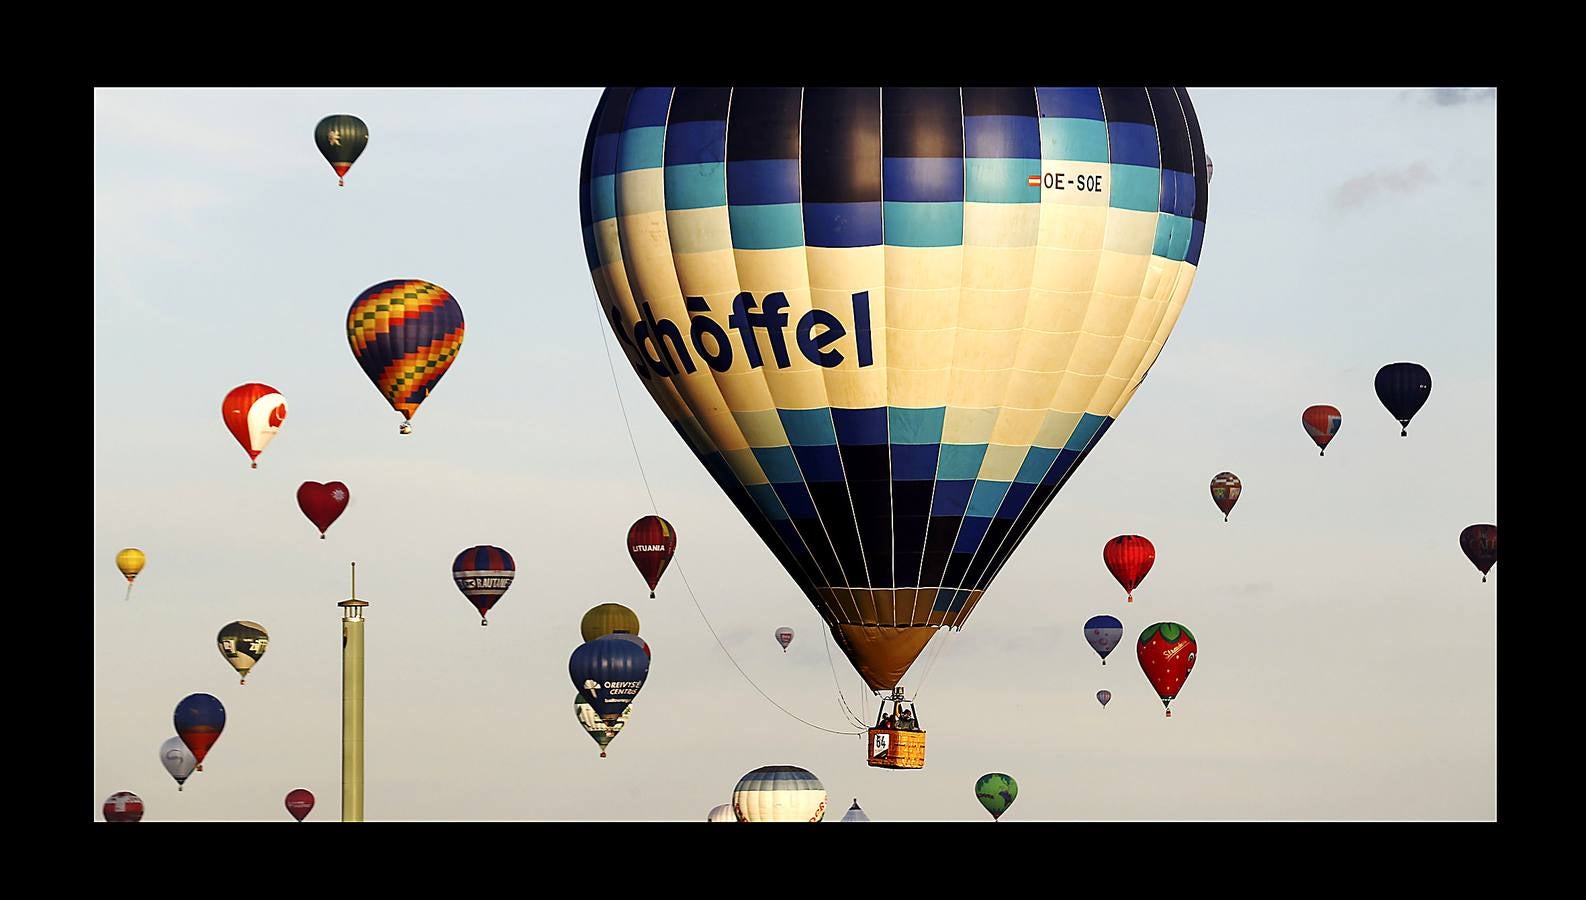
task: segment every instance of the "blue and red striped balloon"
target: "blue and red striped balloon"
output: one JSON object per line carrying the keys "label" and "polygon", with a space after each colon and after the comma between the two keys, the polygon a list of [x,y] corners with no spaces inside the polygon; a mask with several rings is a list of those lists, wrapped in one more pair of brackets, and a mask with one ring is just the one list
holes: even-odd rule
{"label": "blue and red striped balloon", "polygon": [[479,545],[463,551],[455,558],[452,569],[453,579],[459,589],[481,614],[481,625],[489,625],[485,616],[510,586],[515,575],[515,564],[510,554],[498,547],[487,545]]}

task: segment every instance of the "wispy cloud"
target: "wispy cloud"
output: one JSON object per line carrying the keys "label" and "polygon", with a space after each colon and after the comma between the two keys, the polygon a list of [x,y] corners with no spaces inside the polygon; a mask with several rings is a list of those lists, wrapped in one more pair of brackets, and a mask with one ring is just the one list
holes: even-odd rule
{"label": "wispy cloud", "polygon": [[1419,89],[1405,92],[1406,97],[1441,106],[1456,106],[1487,102],[1496,99],[1496,89],[1488,87],[1442,87],[1429,89]]}
{"label": "wispy cloud", "polygon": [[1436,182],[1437,178],[1424,162],[1418,161],[1405,168],[1378,171],[1345,181],[1332,191],[1331,201],[1335,209],[1346,210],[1358,209],[1369,204],[1383,194],[1413,194],[1428,185]]}

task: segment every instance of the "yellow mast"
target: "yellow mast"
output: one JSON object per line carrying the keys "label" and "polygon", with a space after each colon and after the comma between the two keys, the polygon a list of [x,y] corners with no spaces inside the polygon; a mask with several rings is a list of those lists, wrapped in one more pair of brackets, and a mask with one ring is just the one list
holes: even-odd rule
{"label": "yellow mast", "polygon": [[352,597],[338,604],[343,610],[342,785],[342,822],[363,822],[364,752],[364,621],[361,610],[370,604],[356,598],[356,563],[352,563]]}

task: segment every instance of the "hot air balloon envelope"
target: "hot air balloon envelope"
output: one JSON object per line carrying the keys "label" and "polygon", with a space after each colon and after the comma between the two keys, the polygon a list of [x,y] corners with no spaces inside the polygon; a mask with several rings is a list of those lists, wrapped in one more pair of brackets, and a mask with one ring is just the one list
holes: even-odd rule
{"label": "hot air balloon envelope", "polygon": [[1469,526],[1462,531],[1460,537],[1460,546],[1467,556],[1483,575],[1483,582],[1492,567],[1498,560],[1497,527],[1491,524],[1478,524]]}
{"label": "hot air balloon envelope", "polygon": [[1186,627],[1176,623],[1164,622],[1151,625],[1141,633],[1137,647],[1137,654],[1141,668],[1166,708],[1182,688],[1195,664],[1198,646],[1193,635]]}
{"label": "hot air balloon envelope", "polygon": [[314,809],[315,797],[311,792],[305,789],[294,789],[285,796],[285,806],[287,810],[299,823]]}
{"label": "hot air balloon envelope", "polygon": [[587,642],[611,634],[619,633],[638,634],[640,629],[639,618],[631,609],[616,603],[605,603],[592,608],[585,614],[581,622],[580,629],[583,640]]}
{"label": "hot air balloon envelope", "polygon": [[776,640],[785,651],[791,643],[794,637],[794,630],[787,627],[782,627],[777,629],[774,636]]}
{"label": "hot air balloon envelope", "polygon": [[1114,617],[1107,615],[1098,615],[1088,619],[1084,626],[1084,632],[1086,641],[1105,663],[1106,658],[1121,640],[1123,633],[1122,623]]}
{"label": "hot air balloon envelope", "polygon": [[409,422],[460,353],[465,329],[460,305],[445,289],[423,280],[396,279],[379,283],[363,291],[352,303],[347,318],[348,339],[353,352],[362,369],[393,408],[405,416],[401,433],[409,433]]}
{"label": "hot air balloon envelope", "polygon": [[344,114],[327,116],[316,125],[315,132],[316,146],[338,176],[338,186],[342,185],[347,172],[366,147],[369,137],[367,126],[359,117]]}
{"label": "hot air balloon envelope", "polygon": [[143,802],[139,796],[133,793],[124,791],[112,794],[104,803],[102,809],[103,816],[107,822],[118,823],[128,823],[141,821],[144,811]]}
{"label": "hot air balloon envelope", "polygon": [[631,526],[627,539],[630,556],[649,586],[652,598],[659,581],[675,553],[676,545],[676,532],[664,518],[652,515],[641,518]]}
{"label": "hot air balloon envelope", "polygon": [[259,383],[248,383],[232,389],[222,401],[222,419],[234,437],[253,461],[252,467],[257,468],[256,459],[278,433],[287,413],[286,401],[282,395],[272,387]]}
{"label": "hot air balloon envelope", "polygon": [[601,749],[601,757],[606,756],[605,750],[628,722],[632,709],[631,705],[623,710],[617,719],[609,723],[603,720],[580,692],[575,695],[575,714],[580,724]]}
{"label": "hot air balloon envelope", "polygon": [[209,694],[197,693],[185,697],[176,707],[173,717],[176,733],[192,752],[201,772],[203,761],[210,749],[220,736],[224,728],[226,718],[225,709],[218,699]]}
{"label": "hot air balloon envelope", "polygon": [[268,647],[269,637],[263,626],[251,621],[236,621],[224,626],[217,636],[217,644],[223,657],[239,673],[243,684],[254,665],[262,658]]}
{"label": "hot air balloon envelope", "polygon": [[345,511],[350,499],[350,492],[342,482],[321,483],[309,481],[301,484],[297,492],[297,502],[304,515],[319,529],[322,539],[330,526]]}
{"label": "hot air balloon envelope", "polygon": [[1336,434],[1341,424],[1341,414],[1336,407],[1329,405],[1314,405],[1307,408],[1302,415],[1302,423],[1307,433],[1321,450],[1321,455],[1325,455],[1325,449]]}
{"label": "hot air balloon envelope", "polygon": [[486,615],[511,585],[515,575],[515,564],[511,555],[501,548],[487,545],[481,545],[464,550],[455,558],[452,570],[453,579],[459,589],[478,610],[483,624],[487,624]]}
{"label": "hot air balloon envelope", "polygon": [[653,87],[607,89],[590,122],[581,171],[580,207],[586,255],[601,310],[634,370],[677,431],[827,622],[841,648],[872,689],[892,689],[939,628],[961,626],[1042,511],[1130,400],[1175,325],[1198,266],[1206,219],[1208,186],[1199,122],[1185,90],[1153,87],[1025,88]]}
{"label": "hot air balloon envelope", "polygon": [[177,783],[180,790],[199,762],[180,736],[173,736],[165,741],[160,748],[160,756],[162,764]]}
{"label": "hot air balloon envelope", "polygon": [[1128,600],[1132,603],[1132,591],[1139,586],[1154,564],[1156,556],[1154,546],[1150,540],[1138,535],[1124,535],[1113,538],[1104,547],[1104,562],[1111,573],[1128,594]]}
{"label": "hot air balloon envelope", "polygon": [[1421,365],[1411,362],[1400,362],[1387,365],[1380,369],[1375,378],[1375,389],[1380,401],[1401,425],[1401,436],[1407,436],[1407,427],[1413,417],[1429,399],[1431,384],[1429,372]]}
{"label": "hot air balloon envelope", "polygon": [[989,773],[978,778],[975,788],[976,797],[984,808],[997,820],[1012,805],[1018,794],[1017,782],[1010,776],[1000,773]]}
{"label": "hot air balloon envelope", "polygon": [[1210,484],[1210,491],[1216,505],[1225,515],[1225,521],[1239,498],[1242,488],[1242,484],[1238,476],[1230,472],[1221,472],[1213,478]]}
{"label": "hot air balloon envelope", "polygon": [[1104,707],[1110,702],[1111,696],[1111,692],[1107,690],[1102,690],[1097,692],[1096,696],[1100,704]]}
{"label": "hot air balloon envelope", "polygon": [[776,765],[757,768],[743,776],[734,788],[733,808],[740,822],[821,822],[826,812],[827,793],[823,785],[813,773],[797,766]]}
{"label": "hot air balloon envelope", "polygon": [[632,702],[646,680],[649,669],[649,658],[640,647],[609,635],[586,643],[574,650],[569,662],[569,675],[579,692],[601,718],[608,722],[615,722]]}

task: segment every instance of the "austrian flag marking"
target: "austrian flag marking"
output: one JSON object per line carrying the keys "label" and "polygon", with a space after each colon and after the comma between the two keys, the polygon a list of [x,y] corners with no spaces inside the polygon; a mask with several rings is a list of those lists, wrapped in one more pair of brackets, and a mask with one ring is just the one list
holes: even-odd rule
{"label": "austrian flag marking", "polygon": [[1034,187],[1040,187],[1042,183],[1042,175],[1029,175],[1027,182],[1027,186]]}

